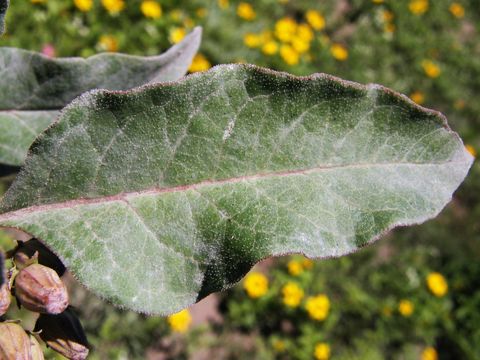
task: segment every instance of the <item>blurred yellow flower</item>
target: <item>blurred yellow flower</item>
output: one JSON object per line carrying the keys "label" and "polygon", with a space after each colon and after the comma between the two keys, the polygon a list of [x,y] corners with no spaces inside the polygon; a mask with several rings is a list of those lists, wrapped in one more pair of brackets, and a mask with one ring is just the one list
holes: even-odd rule
{"label": "blurred yellow flower", "polygon": [[446,280],[443,276],[443,275],[437,272],[431,272],[427,277],[426,282],[427,280],[427,285],[430,290],[433,294],[434,295],[438,297],[442,297],[447,293],[448,289],[448,285]]}
{"label": "blurred yellow flower", "polygon": [[248,33],[244,35],[243,40],[244,44],[248,47],[251,48],[255,48],[261,46],[263,42],[263,38],[262,35],[257,34],[253,33]]}
{"label": "blurred yellow flower", "polygon": [[249,297],[253,298],[257,298],[261,297],[267,293],[268,289],[268,281],[267,277],[263,274],[258,272],[251,272],[246,276],[244,281],[243,286]]}
{"label": "blurred yellow flower", "polygon": [[388,10],[384,10],[382,15],[385,22],[389,22],[393,20],[394,18],[394,14],[393,12]]}
{"label": "blurred yellow flower", "polygon": [[176,27],[172,29],[171,28],[169,35],[169,39],[171,43],[176,44],[183,40],[183,39],[186,35],[186,31],[185,28],[180,27]]}
{"label": "blurred yellow flower", "polygon": [[44,3],[47,1],[45,0],[31,0],[31,3],[35,4],[39,4]]}
{"label": "blurred yellow flower", "polygon": [[333,57],[337,60],[341,61],[345,61],[348,57],[348,51],[343,45],[336,43],[331,45],[330,51]]}
{"label": "blurred yellow flower", "polygon": [[185,309],[175,314],[168,316],[167,320],[171,329],[175,332],[184,333],[187,331],[191,323],[192,319],[190,314],[188,310],[186,309]]}
{"label": "blurred yellow flower", "polygon": [[314,36],[314,34],[311,28],[306,24],[299,24],[297,28],[297,33],[296,33],[298,38],[306,42],[310,42],[313,40]]}
{"label": "blurred yellow flower", "polygon": [[411,316],[414,310],[414,306],[412,302],[409,300],[404,299],[399,302],[398,310],[399,312],[402,316],[407,317]]}
{"label": "blurred yellow flower", "polygon": [[277,42],[272,40],[271,40],[267,42],[262,46],[262,52],[267,55],[273,55],[277,53],[279,47]]}
{"label": "blurred yellow flower", "polygon": [[418,91],[416,91],[411,94],[410,95],[411,100],[420,105],[422,105],[423,104],[425,100],[425,96],[422,92]]}
{"label": "blurred yellow flower", "polygon": [[256,13],[251,4],[244,2],[240,2],[238,6],[237,7],[237,15],[241,18],[248,21],[255,19],[256,15]]}
{"label": "blurred yellow flower", "polygon": [[306,52],[310,49],[310,42],[304,40],[298,37],[294,37],[291,43],[293,48],[300,54],[302,54]]}
{"label": "blurred yellow flower", "polygon": [[103,6],[109,13],[114,14],[119,12],[123,10],[125,6],[125,4],[124,0],[101,0],[101,2]]}
{"label": "blurred yellow flower", "polygon": [[281,41],[286,43],[291,41],[295,35],[297,30],[297,23],[291,18],[286,17],[288,18],[283,18],[278,20],[275,24],[274,33],[275,31],[275,36]]}
{"label": "blurred yellow flower", "polygon": [[288,271],[291,275],[296,276],[300,275],[303,271],[303,269],[302,264],[298,261],[294,260],[290,260],[287,264]]}
{"label": "blurred yellow flower", "polygon": [[394,33],[396,29],[396,26],[395,25],[391,23],[386,23],[384,27],[384,31],[387,33]]}
{"label": "blurred yellow flower", "polygon": [[197,17],[202,18],[203,18],[208,14],[208,10],[205,8],[200,8],[196,10],[196,13]]}
{"label": "blurred yellow flower", "polygon": [[162,15],[162,9],[160,5],[155,1],[151,0],[147,0],[142,2],[140,7],[142,12],[144,16],[148,18],[157,19],[161,17]]}
{"label": "blurred yellow flower", "polygon": [[297,284],[293,282],[288,282],[287,284],[282,287],[283,303],[289,307],[293,308],[298,307],[300,303],[304,296],[304,292],[302,288]]}
{"label": "blurred yellow flower", "polygon": [[74,0],[74,4],[79,10],[83,12],[87,12],[91,10],[93,6],[93,0]]}
{"label": "blurred yellow flower", "polygon": [[452,15],[458,18],[463,18],[465,14],[465,10],[463,6],[460,4],[455,2],[450,5],[449,10]]}
{"label": "blurred yellow flower", "polygon": [[421,355],[421,360],[436,360],[438,359],[438,355],[436,350],[432,347],[426,347],[423,351]]}
{"label": "blurred yellow flower", "polygon": [[312,269],[314,264],[314,263],[311,259],[305,258],[302,261],[302,265],[304,269]]}
{"label": "blurred yellow flower", "polygon": [[286,345],[284,341],[277,339],[275,339],[272,344],[274,350],[278,353],[284,352],[286,348]]}
{"label": "blurred yellow flower", "polygon": [[466,150],[474,157],[478,156],[477,155],[477,153],[475,149],[472,145],[468,144],[466,145],[465,146]]}
{"label": "blurred yellow flower", "polygon": [[430,60],[423,60],[421,64],[426,75],[431,78],[435,78],[439,76],[441,72],[440,68],[437,64]]}
{"label": "blurred yellow flower", "polygon": [[102,35],[99,40],[99,47],[100,47],[102,51],[113,52],[119,51],[118,50],[118,43],[115,37],[110,35]]}
{"label": "blurred yellow flower", "polygon": [[380,4],[384,3],[384,0],[372,0],[372,2],[376,4]]}
{"label": "blurred yellow flower", "polygon": [[325,19],[320,12],[319,12],[315,10],[308,10],[305,15],[305,17],[307,21],[313,29],[318,30],[322,30],[325,26]]}
{"label": "blurred yellow flower", "polygon": [[183,24],[186,28],[193,28],[195,25],[194,21],[189,17],[188,17],[184,19]]}
{"label": "blurred yellow flower", "polygon": [[330,306],[330,302],[328,296],[321,294],[313,297],[309,297],[306,301],[305,307],[309,315],[312,319],[320,321],[325,320],[329,312]]}
{"label": "blurred yellow flower", "polygon": [[319,343],[315,346],[314,355],[315,359],[318,360],[327,360],[330,358],[331,350],[329,344],[325,343]]}
{"label": "blurred yellow flower", "polygon": [[408,6],[410,11],[414,14],[416,15],[420,15],[425,13],[428,9],[429,5],[429,1],[427,0],[411,0]]}
{"label": "blurred yellow flower", "polygon": [[217,2],[219,7],[222,9],[225,9],[229,7],[229,0],[218,0]]}

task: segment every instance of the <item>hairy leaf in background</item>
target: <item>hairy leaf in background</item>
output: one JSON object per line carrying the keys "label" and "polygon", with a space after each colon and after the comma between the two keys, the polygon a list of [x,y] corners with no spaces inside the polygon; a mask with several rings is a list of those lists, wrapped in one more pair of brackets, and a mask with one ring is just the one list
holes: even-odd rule
{"label": "hairy leaf in background", "polygon": [[49,58],[38,53],[14,48],[0,48],[0,141],[0,163],[22,166],[29,147],[37,135],[47,127],[58,115],[60,110],[72,100],[84,92],[93,89],[125,90],[145,84],[176,80],[185,75],[191,62],[199,47],[201,39],[201,29],[197,28],[180,43],[174,46],[162,55],[151,57],[142,57],[108,53],[100,54],[86,59],[78,58]]}
{"label": "hairy leaf in background", "polygon": [[378,85],[360,85],[322,74],[301,78],[246,65],[228,65],[175,82],[144,87],[127,92],[96,91],[85,94],[67,107],[58,121],[36,140],[23,170],[0,204],[0,226],[19,228],[44,241],[65,263],[80,281],[96,293],[116,304],[142,312],[167,314],[177,311],[213,292],[227,288],[236,282],[260,259],[288,253],[303,253],[310,257],[328,257],[345,255],[369,243],[394,226],[420,223],[437,215],[467,174],[472,159],[456,133],[452,132],[441,114],[419,107],[406,98]]}
{"label": "hairy leaf in background", "polygon": [[0,0],[0,35],[2,35],[4,31],[5,25],[5,18],[6,12],[8,8],[9,2],[9,0]]}

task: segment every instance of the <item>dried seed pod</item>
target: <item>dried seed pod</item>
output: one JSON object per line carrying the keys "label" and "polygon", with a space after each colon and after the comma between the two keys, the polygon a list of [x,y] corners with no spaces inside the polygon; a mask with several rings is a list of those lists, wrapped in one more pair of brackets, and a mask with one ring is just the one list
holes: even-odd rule
{"label": "dried seed pod", "polygon": [[82,327],[79,320],[70,308],[58,315],[41,314],[36,323],[34,331],[42,331],[38,334],[46,344],[54,350],[71,360],[81,360],[86,359],[89,351],[88,347],[88,343]]}
{"label": "dried seed pod", "polygon": [[11,360],[31,360],[31,349],[29,336],[20,325],[12,322],[2,322],[0,325],[0,359]]}
{"label": "dried seed pod", "polygon": [[53,269],[57,272],[59,276],[63,275],[65,271],[65,267],[58,257],[54,254],[39,241],[36,239],[32,239],[25,242],[20,242],[15,250],[14,259],[15,263],[19,269],[31,265],[33,258],[34,260],[36,255],[38,259],[38,263]]}
{"label": "dried seed pod", "polygon": [[42,348],[38,341],[34,336],[30,334],[29,336],[31,352],[31,360],[44,360],[44,357],[43,353]]}
{"label": "dried seed pod", "polygon": [[33,264],[19,271],[15,279],[15,294],[21,305],[31,311],[52,314],[58,314],[64,311],[68,305],[68,291],[56,272],[52,269],[39,264]]}
{"label": "dried seed pod", "polygon": [[0,288],[0,316],[3,316],[7,311],[10,305],[11,301],[11,295],[8,283],[8,281],[1,285]]}

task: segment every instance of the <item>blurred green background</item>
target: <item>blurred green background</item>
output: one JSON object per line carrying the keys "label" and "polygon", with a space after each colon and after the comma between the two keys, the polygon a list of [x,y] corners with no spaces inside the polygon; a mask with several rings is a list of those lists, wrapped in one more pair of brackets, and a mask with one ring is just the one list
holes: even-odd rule
{"label": "blurred green background", "polygon": [[[296,256],[271,260],[261,264],[238,286],[167,319],[143,316],[119,310],[101,301],[70,280],[73,298],[93,348],[91,359],[423,359],[480,359],[480,167],[476,161],[466,181],[456,193],[453,200],[437,218],[419,226],[396,230],[374,245],[348,257],[312,262]],[[177,42],[197,24],[205,29],[202,47],[190,70],[201,71],[220,63],[247,62],[300,75],[323,72],[364,83],[376,82],[406,94],[419,104],[442,111],[473,153],[480,148],[480,35],[480,5],[478,0],[338,0],[260,0],[245,2],[226,0],[161,0],[149,1],[127,0],[12,0],[7,19],[7,31],[0,44],[39,51],[49,56],[88,56],[105,50],[141,55],[158,54]],[[2,246],[13,246],[7,236],[2,235]]]}

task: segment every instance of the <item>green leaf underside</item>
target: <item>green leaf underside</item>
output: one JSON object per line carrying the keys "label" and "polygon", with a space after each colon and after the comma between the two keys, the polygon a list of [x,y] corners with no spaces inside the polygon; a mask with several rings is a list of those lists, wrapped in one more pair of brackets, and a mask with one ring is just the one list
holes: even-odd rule
{"label": "green leaf underside", "polygon": [[197,28],[180,43],[174,46],[162,55],[150,57],[142,57],[111,53],[103,53],[86,59],[78,58],[49,58],[39,53],[13,48],[0,48],[0,163],[11,165],[22,165],[29,147],[37,135],[55,120],[61,109],[76,97],[91,89],[127,90],[144,84],[177,80],[185,75],[191,62],[199,47],[201,39],[201,29]]}
{"label": "green leaf underside", "polygon": [[340,80],[323,74],[300,78],[247,65],[228,65],[188,77],[178,82],[146,87],[123,93],[96,91],[85,94],[67,107],[56,124],[43,133],[33,144],[23,170],[0,204],[0,226],[19,228],[41,239],[58,254],[81,282],[96,293],[118,305],[148,313],[168,314],[179,310],[207,295],[234,285],[259,259],[289,253],[303,253],[310,257],[340,256],[355,251],[395,226],[420,223],[436,215],[447,203],[468,172],[472,159],[456,134],[449,129],[441,114],[415,106],[409,99],[377,85],[364,86]]}
{"label": "green leaf underside", "polygon": [[1,36],[4,32],[5,26],[5,18],[6,12],[8,8],[9,2],[8,0],[0,0],[0,34]]}

